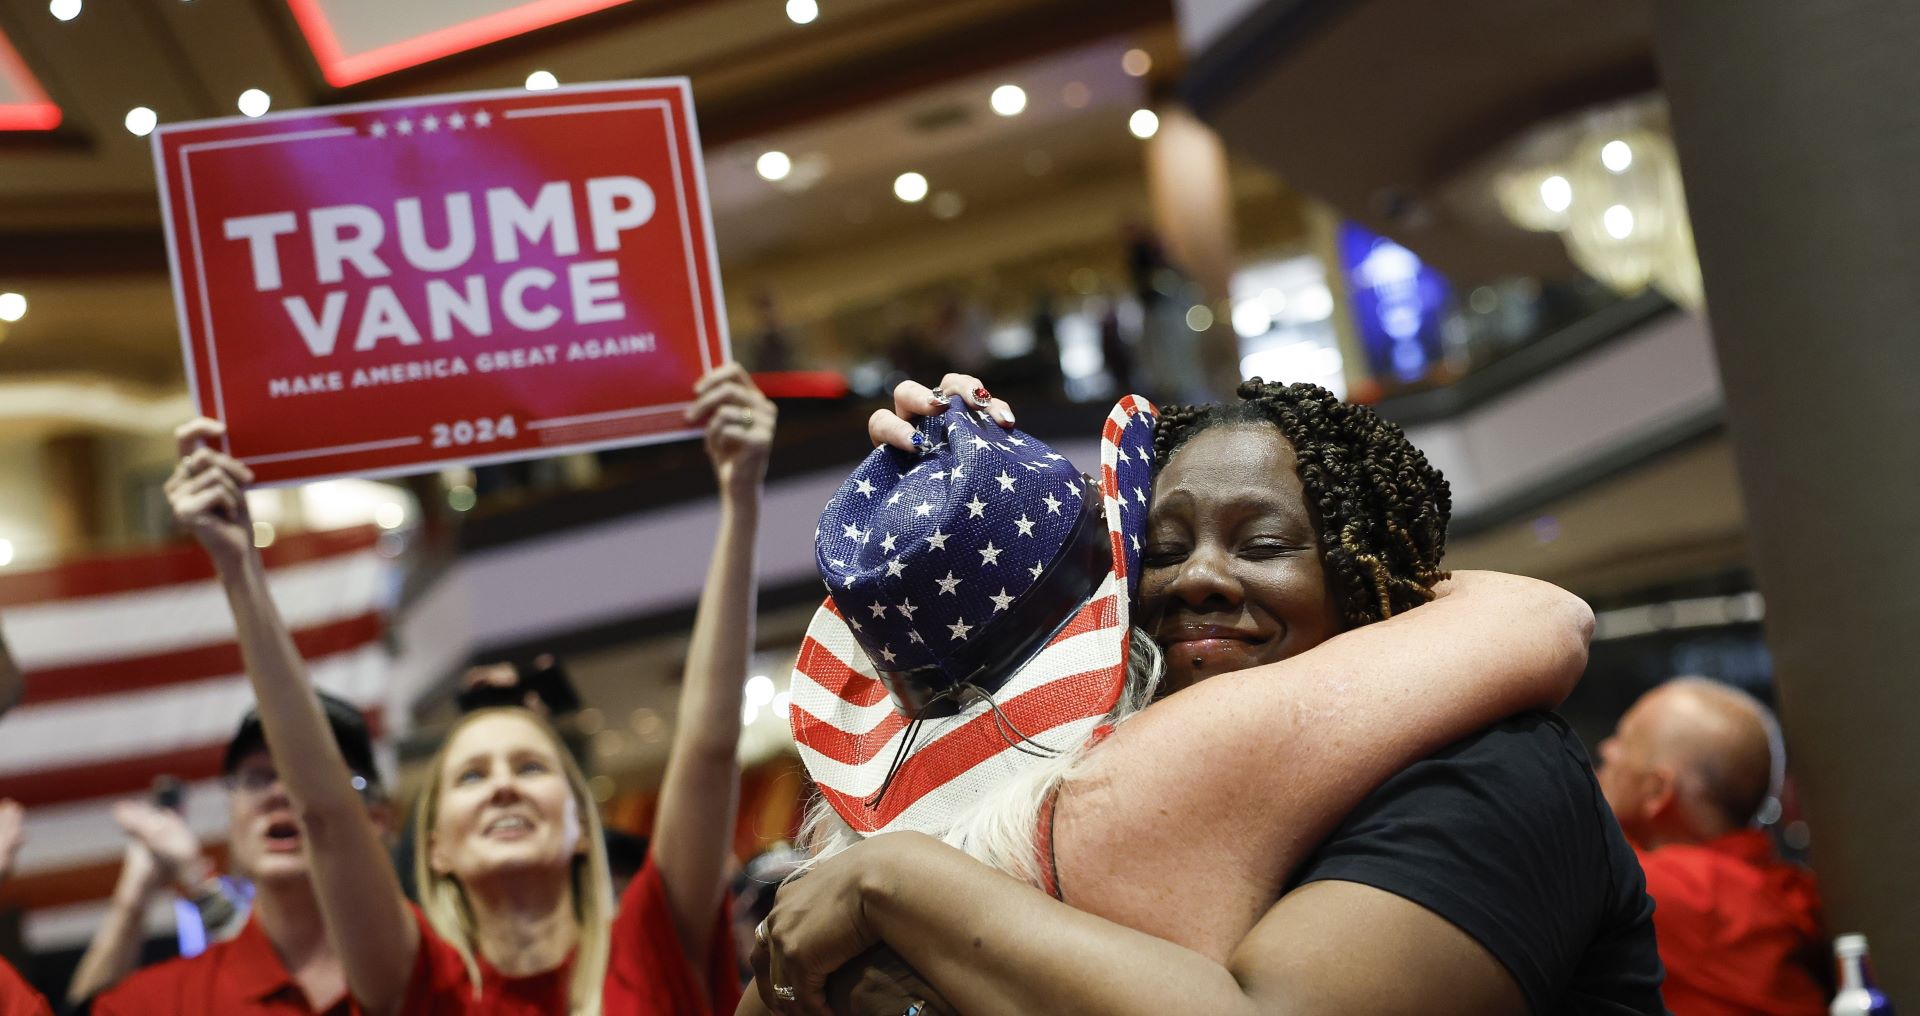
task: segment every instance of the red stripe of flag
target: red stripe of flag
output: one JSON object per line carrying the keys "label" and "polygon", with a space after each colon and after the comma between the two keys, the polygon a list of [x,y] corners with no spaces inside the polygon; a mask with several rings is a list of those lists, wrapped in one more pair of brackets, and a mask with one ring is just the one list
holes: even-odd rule
{"label": "red stripe of flag", "polygon": [[797,666],[818,684],[837,697],[863,708],[889,698],[889,693],[882,683],[853,669],[817,640],[809,636],[804,639]]}
{"label": "red stripe of flag", "polygon": [[[38,570],[0,574],[0,608],[25,604],[109,595],[214,579],[212,561],[201,548],[188,542],[153,550],[82,559]],[[271,570],[372,549],[380,533],[376,526],[363,526],[343,529],[298,533],[280,539],[262,552],[265,565]]]}
{"label": "red stripe of flag", "polygon": [[[23,704],[38,704],[132,693],[245,672],[238,643],[230,641],[147,655],[112,659],[27,672]],[[311,660],[363,647],[380,639],[382,621],[376,612],[375,611],[294,632],[294,641],[301,657]]]}

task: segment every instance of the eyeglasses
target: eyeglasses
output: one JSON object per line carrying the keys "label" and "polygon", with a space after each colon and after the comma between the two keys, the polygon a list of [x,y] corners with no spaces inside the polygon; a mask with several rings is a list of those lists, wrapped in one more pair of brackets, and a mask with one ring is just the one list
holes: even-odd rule
{"label": "eyeglasses", "polygon": [[[253,796],[263,796],[281,781],[276,770],[262,767],[244,767],[226,776],[225,783],[231,792]],[[371,802],[381,799],[380,788],[358,772],[351,775],[351,787],[366,801]]]}

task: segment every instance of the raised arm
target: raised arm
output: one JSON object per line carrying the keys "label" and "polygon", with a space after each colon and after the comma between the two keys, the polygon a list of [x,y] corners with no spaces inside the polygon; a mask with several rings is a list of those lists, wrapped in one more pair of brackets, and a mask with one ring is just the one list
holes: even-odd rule
{"label": "raised arm", "polygon": [[667,894],[679,939],[694,970],[707,970],[707,954],[725,885],[725,861],[731,847],[739,779],[737,760],[744,683],[753,646],[756,600],[755,547],[765,471],[778,409],[755,388],[742,367],[734,363],[714,370],[699,381],[687,419],[706,425],[705,445],[719,485],[720,521],[710,565],[696,613],[675,729],[650,848]]}
{"label": "raised arm", "polygon": [[[179,814],[141,801],[122,801],[114,807],[114,819],[129,836],[120,872],[104,919],[75,970],[67,992],[69,1005],[76,1005],[115,984],[134,970],[145,934],[144,919],[148,902],[169,883],[198,904],[205,898],[221,904],[229,920],[235,909],[221,896],[211,863],[204,858],[198,838]],[[210,938],[220,937],[211,920],[207,929]]]}
{"label": "raised arm", "polygon": [[165,487],[175,518],[207,548],[233,613],[245,666],[255,694],[268,747],[300,822],[304,848],[329,937],[342,962],[351,993],[370,1013],[395,1013],[403,999],[419,945],[419,929],[409,911],[394,868],[331,731],[290,634],[270,596],[264,566],[256,550],[244,492],[253,475],[245,465],[207,445],[223,433],[223,424],[202,418],[177,431],[183,458]]}

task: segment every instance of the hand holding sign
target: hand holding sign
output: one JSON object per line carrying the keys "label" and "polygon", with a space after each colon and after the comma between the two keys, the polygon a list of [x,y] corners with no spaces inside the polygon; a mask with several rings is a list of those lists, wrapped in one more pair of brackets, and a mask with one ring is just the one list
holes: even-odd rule
{"label": "hand holding sign", "polygon": [[745,370],[737,362],[712,370],[695,384],[696,400],[686,411],[688,420],[705,424],[705,446],[723,494],[733,495],[744,494],[764,481],[778,411],[777,406],[760,392]]}
{"label": "hand holding sign", "polygon": [[253,480],[253,473],[247,466],[208,445],[224,437],[226,428],[217,421],[200,417],[180,427],[175,433],[181,457],[163,488],[176,522],[200,541],[218,564],[227,565],[243,559],[253,548],[253,526],[244,491]]}

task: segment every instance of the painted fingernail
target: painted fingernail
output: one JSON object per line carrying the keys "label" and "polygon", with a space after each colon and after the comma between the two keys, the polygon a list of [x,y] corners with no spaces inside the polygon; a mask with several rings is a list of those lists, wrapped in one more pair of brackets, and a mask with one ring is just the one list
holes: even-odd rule
{"label": "painted fingernail", "polygon": [[911,436],[911,443],[916,451],[924,450],[925,439],[923,435],[916,431]]}
{"label": "painted fingernail", "polygon": [[934,405],[943,407],[949,405],[950,397],[944,393],[936,393],[931,396],[931,401]]}

